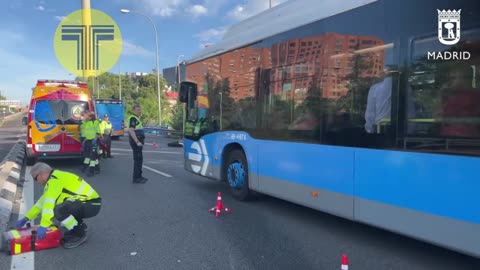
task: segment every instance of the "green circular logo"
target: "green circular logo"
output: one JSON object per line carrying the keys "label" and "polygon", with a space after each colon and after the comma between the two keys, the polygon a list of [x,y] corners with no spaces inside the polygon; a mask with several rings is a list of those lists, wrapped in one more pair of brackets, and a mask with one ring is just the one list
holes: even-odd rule
{"label": "green circular logo", "polygon": [[54,38],[54,47],[56,56],[63,67],[71,73],[83,78],[98,76],[110,70],[115,64],[120,56],[122,48],[122,40],[121,33],[118,26],[112,18],[103,12],[93,9],[82,9],[71,13],[61,21],[56,30]]}

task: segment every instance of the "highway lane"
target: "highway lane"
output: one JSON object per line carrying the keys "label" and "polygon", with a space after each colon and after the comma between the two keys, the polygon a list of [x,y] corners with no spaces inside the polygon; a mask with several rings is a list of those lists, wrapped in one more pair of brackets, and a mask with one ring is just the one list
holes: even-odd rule
{"label": "highway lane", "polygon": [[[223,184],[184,172],[182,149],[166,147],[166,140],[158,141],[158,146],[150,145],[145,146],[144,165],[154,170],[144,169],[144,176],[150,179],[145,185],[131,184],[132,158],[126,138],[113,142],[115,159],[102,160],[102,173],[87,179],[103,196],[103,207],[98,217],[87,220],[91,234],[88,242],[76,249],[66,250],[61,248],[35,253],[34,269],[241,269],[340,269],[341,254],[348,254],[351,269],[480,269],[480,262],[476,259],[395,234],[352,222],[267,196],[263,196],[252,202],[239,202],[232,198]],[[233,209],[233,213],[216,218],[207,211],[215,204],[217,191],[222,191],[224,205]],[[49,163],[56,168],[78,172],[79,165],[64,161],[53,161]],[[41,195],[41,189],[36,186],[35,199]],[[0,269],[4,269],[1,262],[8,258],[0,254]]]}
{"label": "highway lane", "polygon": [[18,140],[20,136],[25,136],[26,130],[25,126],[22,125],[21,120],[24,114],[20,114],[13,115],[5,120],[3,124],[0,128],[0,161],[2,161],[8,153],[12,147]]}

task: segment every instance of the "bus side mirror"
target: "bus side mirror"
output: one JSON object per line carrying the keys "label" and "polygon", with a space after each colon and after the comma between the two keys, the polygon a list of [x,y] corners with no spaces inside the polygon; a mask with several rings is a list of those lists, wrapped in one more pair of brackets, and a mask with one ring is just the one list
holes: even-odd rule
{"label": "bus side mirror", "polygon": [[22,125],[27,125],[28,124],[28,120],[27,116],[24,116],[22,119]]}
{"label": "bus side mirror", "polygon": [[190,82],[182,82],[180,85],[179,97],[179,101],[182,103],[188,103],[189,99],[194,100],[196,99],[197,93],[197,84]]}

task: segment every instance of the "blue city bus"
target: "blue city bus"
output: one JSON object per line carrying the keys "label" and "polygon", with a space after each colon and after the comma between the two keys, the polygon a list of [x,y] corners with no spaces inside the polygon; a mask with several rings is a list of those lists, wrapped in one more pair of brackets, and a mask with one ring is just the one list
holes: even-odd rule
{"label": "blue city bus", "polygon": [[371,225],[473,256],[480,257],[480,71],[480,6],[477,0],[357,0],[339,1],[300,0],[286,2],[232,26],[220,41],[195,55],[186,64],[186,76],[180,87],[179,100],[187,105],[184,138],[185,169],[199,175],[226,182],[235,198],[246,200],[257,194],[265,194],[351,220]]}
{"label": "blue city bus", "polygon": [[104,115],[107,114],[112,125],[113,130],[112,134],[112,138],[117,139],[124,135],[125,123],[125,118],[124,105],[122,100],[116,99],[95,99],[95,108],[97,113],[97,117],[101,120],[103,120]]}

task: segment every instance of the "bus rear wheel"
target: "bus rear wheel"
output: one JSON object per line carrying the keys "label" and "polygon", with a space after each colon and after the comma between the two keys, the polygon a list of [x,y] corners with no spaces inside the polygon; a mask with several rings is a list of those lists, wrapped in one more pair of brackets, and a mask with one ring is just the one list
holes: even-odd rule
{"label": "bus rear wheel", "polygon": [[248,180],[248,166],[244,152],[238,149],[234,149],[236,150],[231,151],[225,164],[224,173],[225,181],[229,184],[231,195],[232,193],[233,197],[239,200],[244,201],[251,199],[252,195],[249,189]]}

